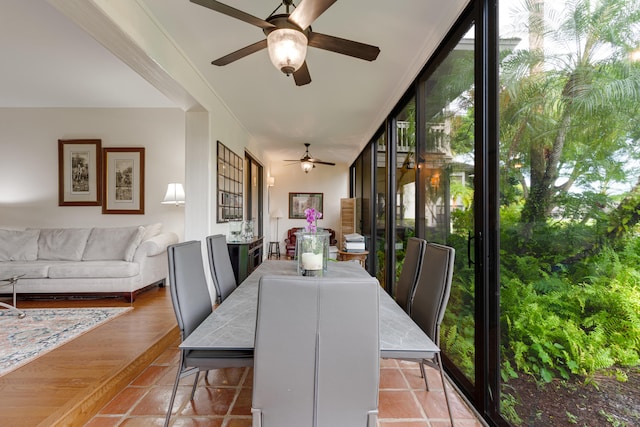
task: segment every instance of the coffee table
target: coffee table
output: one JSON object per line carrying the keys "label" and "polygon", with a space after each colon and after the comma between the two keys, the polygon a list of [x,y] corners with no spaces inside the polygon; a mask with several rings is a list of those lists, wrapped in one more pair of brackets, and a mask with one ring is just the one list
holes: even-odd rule
{"label": "coffee table", "polygon": [[23,275],[14,276],[6,279],[1,279],[0,282],[7,282],[7,284],[3,283],[0,283],[0,286],[4,286],[8,285],[12,286],[13,305],[7,304],[0,301],[0,306],[4,307],[8,309],[17,313],[18,314],[18,318],[22,318],[26,317],[26,313],[23,311],[17,308],[16,303],[16,288],[15,286],[18,282],[19,278],[24,277],[24,273]]}

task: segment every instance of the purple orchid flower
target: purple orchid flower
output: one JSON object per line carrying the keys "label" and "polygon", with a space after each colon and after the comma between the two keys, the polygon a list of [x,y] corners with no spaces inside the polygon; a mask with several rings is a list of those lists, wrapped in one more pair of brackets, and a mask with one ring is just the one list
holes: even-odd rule
{"label": "purple orchid flower", "polygon": [[308,224],[304,229],[308,232],[317,232],[317,220],[322,218],[322,213],[312,208],[305,209],[306,220]]}

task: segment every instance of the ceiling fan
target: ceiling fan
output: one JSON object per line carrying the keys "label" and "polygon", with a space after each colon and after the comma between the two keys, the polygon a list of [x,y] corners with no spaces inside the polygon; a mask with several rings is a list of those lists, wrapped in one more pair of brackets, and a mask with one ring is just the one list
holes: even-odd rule
{"label": "ceiling fan", "polygon": [[[338,53],[369,61],[375,60],[380,52],[378,47],[333,36],[313,32],[310,26],[312,22],[328,9],[337,0],[302,0],[297,7],[293,4],[293,0],[285,0],[264,20],[214,0],[190,0],[194,3],[261,28],[267,38],[212,61],[214,65],[223,66],[263,49],[267,47],[272,64],[288,76],[292,74],[296,85],[301,86],[310,83],[311,79],[305,59],[307,46],[313,47]],[[286,8],[286,14],[274,14],[283,4]],[[290,14],[290,7],[295,8]]]}
{"label": "ceiling fan", "polygon": [[304,155],[301,159],[297,160],[284,160],[290,162],[300,162],[301,167],[304,172],[307,173],[318,164],[326,165],[335,166],[335,163],[322,161],[318,159],[310,157],[309,150],[310,143],[304,143],[306,150]]}

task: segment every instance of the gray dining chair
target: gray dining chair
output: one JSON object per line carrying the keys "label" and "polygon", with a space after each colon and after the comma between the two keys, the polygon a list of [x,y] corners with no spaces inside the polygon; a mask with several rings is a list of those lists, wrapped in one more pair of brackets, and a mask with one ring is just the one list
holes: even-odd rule
{"label": "gray dining chair", "polygon": [[[182,340],[183,342],[212,312],[212,304],[204,272],[201,241],[189,241],[172,245],[167,248],[169,285],[172,302]],[[225,368],[253,366],[253,352],[229,350],[222,351],[204,350],[181,350],[178,369],[167,412],[164,425],[168,427],[178,386],[180,379],[192,374],[196,374],[191,393],[190,400],[194,398],[200,371]]]}
{"label": "gray dining chair", "polygon": [[379,284],[375,278],[314,278],[295,276],[263,276],[259,284],[252,405],[253,427],[375,427],[377,423],[379,376],[379,335],[378,314]]}
{"label": "gray dining chair", "polygon": [[[449,298],[454,268],[455,250],[450,247],[433,243],[427,243],[424,251],[422,269],[425,274],[421,274],[417,283],[411,304],[411,317],[414,321],[436,345],[440,348],[440,328]],[[452,427],[453,425],[453,417],[445,380],[443,367],[440,352],[437,352],[432,359],[423,359],[418,360],[427,391],[429,386],[424,364],[432,367],[440,372],[443,389]]]}
{"label": "gray dining chair", "polygon": [[417,282],[422,269],[424,251],[427,243],[426,240],[414,237],[408,238],[403,266],[396,287],[396,302],[402,307],[405,312],[410,315],[411,303]]}
{"label": "gray dining chair", "polygon": [[220,304],[236,289],[237,285],[228,250],[225,236],[221,234],[206,237],[206,241],[209,265],[214,286],[216,290],[216,303]]}

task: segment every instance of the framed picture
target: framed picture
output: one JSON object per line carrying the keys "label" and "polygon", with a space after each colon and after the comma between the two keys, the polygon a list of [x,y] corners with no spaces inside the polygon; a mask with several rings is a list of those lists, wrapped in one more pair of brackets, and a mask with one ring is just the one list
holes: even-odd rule
{"label": "framed picture", "polygon": [[103,148],[103,197],[102,214],[144,214],[144,160],[145,148],[124,147],[126,148]]}
{"label": "framed picture", "polygon": [[306,219],[305,210],[308,208],[314,208],[316,211],[323,212],[323,193],[289,193],[289,219]]}
{"label": "framed picture", "polygon": [[58,140],[59,174],[59,206],[100,206],[102,193],[101,183],[102,175],[101,140],[97,139],[87,140]]}

